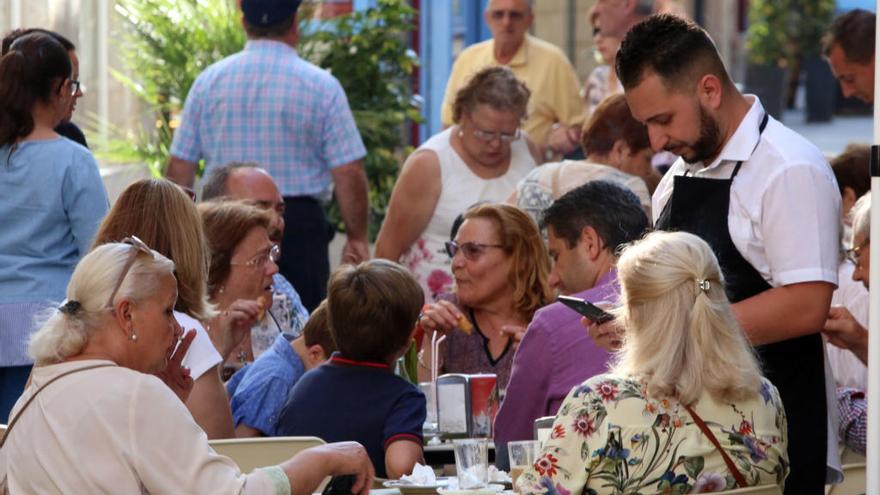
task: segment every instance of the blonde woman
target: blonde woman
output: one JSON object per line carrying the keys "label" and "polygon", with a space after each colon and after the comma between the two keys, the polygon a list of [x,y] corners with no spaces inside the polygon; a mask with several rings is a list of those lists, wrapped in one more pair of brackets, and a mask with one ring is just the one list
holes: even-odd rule
{"label": "blonde woman", "polygon": [[173,391],[152,374],[171,366],[180,372],[179,358],[171,357],[181,330],[173,314],[178,295],[174,263],[133,237],[125,242],[100,245],[83,258],[75,270],[66,291],[67,300],[52,312],[30,343],[29,351],[36,364],[30,383],[12,411],[12,419],[0,446],[0,491],[14,493],[70,494],[109,493],[123,495],[176,493],[191,494],[268,495],[311,494],[327,475],[356,475],[352,493],[367,494],[375,473],[363,447],[353,442],[330,444],[304,451],[278,465],[259,468],[245,475],[231,459],[216,454],[210,447],[205,434]]}
{"label": "blonde woman", "polygon": [[571,391],[558,412],[551,435],[536,463],[520,477],[517,487],[520,493],[585,493],[602,494],[657,493],[695,493],[719,491],[744,486],[776,484],[781,488],[788,473],[786,416],[776,388],[762,376],[756,357],[730,310],[718,264],[708,244],[692,234],[656,232],[623,251],[618,264],[622,306],[616,313],[625,331],[624,343],[609,373],[593,377]]}
{"label": "blonde woman", "polygon": [[[242,310],[219,314],[209,301],[207,287],[209,254],[201,219],[196,205],[178,185],[164,179],[145,179],[134,182],[124,190],[102,223],[94,241],[95,246],[111,242],[117,242],[129,236],[136,236],[154,249],[174,262],[178,291],[175,313],[178,323],[185,329],[195,329],[197,334],[182,364],[190,370],[194,385],[186,404],[195,420],[211,439],[235,437],[228,396],[221,381],[218,367],[233,351],[245,337],[256,318]],[[205,329],[210,325],[213,329],[210,335]]]}

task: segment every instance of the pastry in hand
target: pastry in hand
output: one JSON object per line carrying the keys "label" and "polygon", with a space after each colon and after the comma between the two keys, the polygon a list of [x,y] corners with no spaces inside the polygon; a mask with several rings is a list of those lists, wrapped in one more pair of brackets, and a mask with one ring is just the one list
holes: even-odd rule
{"label": "pastry in hand", "polygon": [[263,295],[258,297],[256,301],[258,304],[260,309],[257,318],[258,321],[262,321],[265,317],[269,304],[267,304],[267,296]]}
{"label": "pastry in hand", "polygon": [[473,332],[473,325],[470,321],[466,316],[462,314],[458,319],[458,323],[459,329],[469,335]]}

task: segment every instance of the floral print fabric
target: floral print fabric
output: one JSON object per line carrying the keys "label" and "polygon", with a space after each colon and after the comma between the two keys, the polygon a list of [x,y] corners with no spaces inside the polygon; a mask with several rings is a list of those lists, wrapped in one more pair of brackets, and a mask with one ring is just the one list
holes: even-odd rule
{"label": "floral print fabric", "polygon": [[[710,493],[736,488],[734,478],[727,468],[721,455],[693,421],[685,408],[675,399],[656,399],[648,397],[644,383],[632,379],[607,374],[594,377],[572,390],[558,412],[550,438],[544,445],[539,459],[520,476],[517,487],[520,493],[609,495]],[[788,473],[786,416],[777,389],[765,379],[760,392],[753,400],[735,404],[717,402],[705,392],[692,407],[701,417],[751,486],[778,484],[781,488]]]}

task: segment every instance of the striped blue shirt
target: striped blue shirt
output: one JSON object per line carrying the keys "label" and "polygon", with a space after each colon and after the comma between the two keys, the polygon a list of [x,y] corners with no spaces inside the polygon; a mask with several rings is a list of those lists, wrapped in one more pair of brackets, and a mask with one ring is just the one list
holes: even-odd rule
{"label": "striped blue shirt", "polygon": [[332,184],[331,169],[363,158],[366,152],[341,85],[331,74],[299,57],[295,49],[284,43],[270,40],[249,40],[243,51],[228,57],[208,67],[197,79],[189,92],[171,150],[173,156],[191,162],[205,161],[207,175],[213,168],[235,161],[254,162],[267,169],[277,183],[283,196],[325,196]]}

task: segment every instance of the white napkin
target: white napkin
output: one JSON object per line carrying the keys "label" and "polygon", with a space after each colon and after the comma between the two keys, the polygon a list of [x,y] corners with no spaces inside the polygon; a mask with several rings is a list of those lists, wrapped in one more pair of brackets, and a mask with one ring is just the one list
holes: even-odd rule
{"label": "white napkin", "polygon": [[412,475],[403,475],[400,480],[414,485],[433,486],[437,484],[436,476],[433,469],[429,466],[427,466],[416,463],[413,469]]}
{"label": "white napkin", "polygon": [[488,479],[490,483],[494,482],[497,483],[512,482],[510,475],[506,472],[502,470],[497,469],[497,467],[491,464],[488,468]]}

